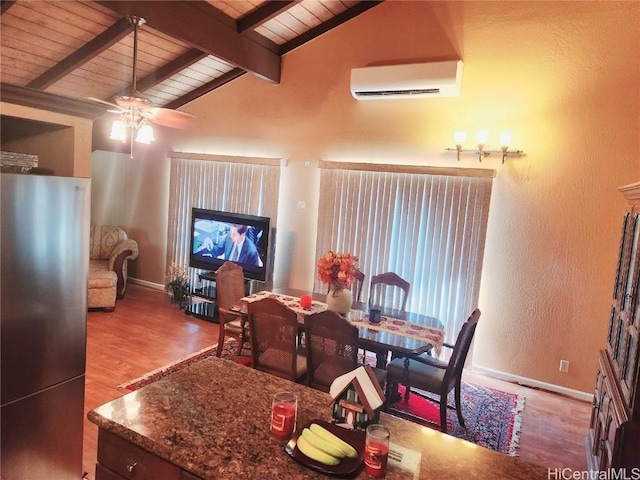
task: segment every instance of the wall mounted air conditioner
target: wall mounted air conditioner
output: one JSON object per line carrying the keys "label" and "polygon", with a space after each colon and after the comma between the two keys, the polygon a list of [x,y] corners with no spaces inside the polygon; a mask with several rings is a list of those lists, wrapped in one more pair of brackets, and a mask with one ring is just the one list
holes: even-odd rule
{"label": "wall mounted air conditioner", "polygon": [[360,100],[410,98],[447,97],[459,96],[462,79],[463,61],[442,61],[426,63],[356,68],[351,70],[351,93],[354,98]]}

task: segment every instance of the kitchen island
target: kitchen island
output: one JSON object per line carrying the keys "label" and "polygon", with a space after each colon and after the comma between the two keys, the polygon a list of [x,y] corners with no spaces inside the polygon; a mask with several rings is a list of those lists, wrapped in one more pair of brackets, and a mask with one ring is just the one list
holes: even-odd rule
{"label": "kitchen island", "polygon": [[[331,420],[331,397],[327,394],[232,362],[214,357],[191,365],[164,378],[98,407],[88,413],[88,419],[99,427],[98,458],[95,480],[146,479],[162,480],[225,479],[315,479],[328,477],[300,465],[287,455],[284,448],[286,443],[270,433],[271,400],[274,393],[285,390],[294,391],[298,397],[297,431],[314,420]],[[547,469],[473,444],[383,413],[379,421],[391,429],[391,442],[407,449],[421,453],[419,478],[424,479],[547,479]],[[414,478],[407,470],[389,468],[386,480],[401,480]],[[356,478],[367,478],[363,471]]]}

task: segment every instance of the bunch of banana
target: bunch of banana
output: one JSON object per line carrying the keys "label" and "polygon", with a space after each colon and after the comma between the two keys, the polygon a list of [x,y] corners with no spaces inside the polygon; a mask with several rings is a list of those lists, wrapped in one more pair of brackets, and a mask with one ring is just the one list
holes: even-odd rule
{"label": "bunch of banana", "polygon": [[344,457],[355,458],[359,456],[357,451],[352,446],[318,424],[313,424],[303,430],[297,441],[298,449],[306,456],[320,463],[333,466],[339,464]]}

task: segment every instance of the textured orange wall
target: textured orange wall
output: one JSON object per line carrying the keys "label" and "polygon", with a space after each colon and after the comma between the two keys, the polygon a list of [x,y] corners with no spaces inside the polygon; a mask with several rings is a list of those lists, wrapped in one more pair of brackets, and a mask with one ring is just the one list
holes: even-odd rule
{"label": "textured orange wall", "polygon": [[[247,75],[184,107],[199,118],[191,129],[174,134],[172,149],[196,152],[283,157],[290,163],[283,169],[278,227],[276,284],[309,289],[314,275],[316,210],[318,201],[318,159],[331,160],[496,168],[479,305],[483,312],[477,334],[474,359],[476,365],[587,392],[592,390],[598,349],[604,344],[623,200],[616,187],[640,180],[640,60],[640,2],[414,2],[388,1],[284,57],[282,81],[278,86]],[[408,63],[459,57],[466,63],[460,98],[358,102],[349,95],[350,68],[379,64]],[[463,129],[473,132],[480,128],[490,129],[494,146],[500,129],[513,131],[513,145],[526,151],[526,157],[508,160],[504,166],[493,156],[480,163],[468,157],[458,162],[443,149],[453,144],[453,131]],[[569,374],[557,373],[560,358],[572,362]],[[306,201],[306,210],[295,208],[299,200]]]}

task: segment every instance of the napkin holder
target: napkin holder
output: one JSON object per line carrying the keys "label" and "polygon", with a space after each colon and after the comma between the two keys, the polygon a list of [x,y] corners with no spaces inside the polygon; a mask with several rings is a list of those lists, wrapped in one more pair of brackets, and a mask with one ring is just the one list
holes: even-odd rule
{"label": "napkin holder", "polygon": [[358,430],[363,430],[370,424],[379,422],[380,412],[385,401],[385,397],[370,366],[366,365],[357,368],[335,379],[332,384],[329,392],[333,399],[332,406],[332,417],[333,421],[343,427]]}

